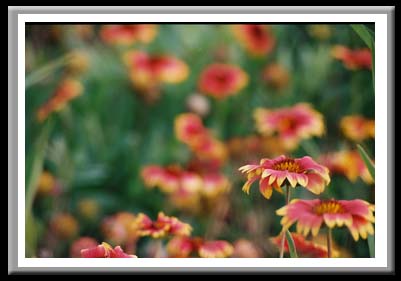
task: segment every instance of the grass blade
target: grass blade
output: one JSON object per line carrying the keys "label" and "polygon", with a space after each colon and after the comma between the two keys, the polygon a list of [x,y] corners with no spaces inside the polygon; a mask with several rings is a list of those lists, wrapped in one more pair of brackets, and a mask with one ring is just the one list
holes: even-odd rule
{"label": "grass blade", "polygon": [[371,258],[374,258],[375,256],[375,236],[373,235],[368,235],[367,242],[368,242],[369,254]]}
{"label": "grass blade", "polygon": [[375,167],[373,162],[361,145],[357,144],[358,151],[367,168],[369,172],[373,179],[374,181],[375,177]]}
{"label": "grass blade", "polygon": [[297,252],[296,249],[295,244],[289,231],[287,229],[286,232],[286,237],[289,249],[290,257],[293,258],[298,258]]}
{"label": "grass blade", "polygon": [[369,48],[371,50],[373,50],[374,40],[371,33],[367,27],[365,25],[361,24],[351,24],[351,26],[353,29],[365,43]]}

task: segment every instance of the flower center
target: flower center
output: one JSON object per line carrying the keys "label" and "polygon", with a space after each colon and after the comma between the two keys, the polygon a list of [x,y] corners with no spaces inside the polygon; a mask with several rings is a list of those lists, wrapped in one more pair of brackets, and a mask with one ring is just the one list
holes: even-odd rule
{"label": "flower center", "polygon": [[316,215],[331,214],[339,214],[344,213],[344,210],[341,204],[334,200],[329,200],[327,201],[321,201],[321,203],[313,208],[314,213],[318,214]]}
{"label": "flower center", "polygon": [[297,173],[301,172],[301,169],[299,165],[295,160],[291,159],[286,159],[276,164],[275,163],[274,168],[275,170],[286,171]]}

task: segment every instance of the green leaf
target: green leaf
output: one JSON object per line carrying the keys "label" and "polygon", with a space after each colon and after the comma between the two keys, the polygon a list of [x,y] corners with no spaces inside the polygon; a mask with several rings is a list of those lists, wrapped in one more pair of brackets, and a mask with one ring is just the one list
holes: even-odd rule
{"label": "green leaf", "polygon": [[351,26],[353,29],[365,43],[369,48],[369,49],[373,50],[374,42],[374,38],[372,35],[372,33],[365,25],[361,24],[351,24]]}
{"label": "green leaf", "polygon": [[375,177],[375,167],[373,162],[361,145],[358,144],[357,146],[358,150],[359,153],[366,166],[367,167],[370,174],[372,177],[374,181]]}
{"label": "green leaf", "polygon": [[295,244],[289,231],[287,229],[286,232],[286,238],[288,243],[290,256],[292,258],[298,258],[298,257],[296,249]]}
{"label": "green leaf", "polygon": [[371,258],[374,258],[375,256],[375,236],[373,235],[368,235],[367,241],[368,243],[369,253]]}

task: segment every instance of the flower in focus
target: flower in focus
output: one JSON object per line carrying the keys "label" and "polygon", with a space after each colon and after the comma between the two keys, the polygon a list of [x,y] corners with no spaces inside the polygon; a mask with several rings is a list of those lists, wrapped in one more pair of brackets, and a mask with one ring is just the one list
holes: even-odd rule
{"label": "flower in focus", "polygon": [[344,135],[351,140],[356,142],[360,142],[368,138],[375,138],[375,121],[373,120],[367,119],[359,115],[352,115],[350,116],[346,116],[341,119],[340,123],[340,127]]}
{"label": "flower in focus", "polygon": [[289,158],[283,155],[273,159],[262,158],[259,165],[246,165],[239,168],[239,171],[247,175],[247,181],[241,189],[248,194],[252,183],[259,179],[259,189],[263,196],[268,199],[272,196],[273,188],[277,191],[282,192],[282,186],[286,185],[294,188],[299,184],[315,194],[319,194],[323,192],[325,187],[329,184],[330,180],[329,171],[326,167],[315,162],[311,157],[307,156],[300,158]]}
{"label": "flower in focus", "polygon": [[78,80],[67,78],[61,82],[56,90],[50,99],[46,103],[41,106],[37,112],[37,118],[39,122],[42,122],[53,112],[62,110],[67,104],[71,100],[82,94],[83,90],[83,86]]}
{"label": "flower in focus", "polygon": [[133,255],[129,255],[125,253],[124,252],[121,248],[120,246],[117,246],[113,249],[108,243],[104,242],[101,242],[103,243],[93,248],[83,249],[81,251],[81,257],[84,258],[137,258],[137,256]]}
{"label": "flower in focus", "polygon": [[157,34],[157,26],[150,24],[134,24],[130,25],[106,25],[102,26],[100,32],[100,36],[105,43],[116,45],[130,45],[138,42],[146,44],[152,42]]}
{"label": "flower in focus", "polygon": [[198,82],[198,86],[201,93],[209,95],[217,99],[223,99],[229,96],[235,95],[245,87],[248,83],[249,78],[247,74],[239,67],[235,65],[218,63],[213,64],[209,65],[204,69],[200,75]]}
{"label": "flower in focus", "polygon": [[278,90],[282,90],[287,87],[290,79],[289,73],[287,69],[282,65],[277,63],[273,63],[266,66],[263,71],[263,80],[267,82],[269,85]]}
{"label": "flower in focus", "polygon": [[331,54],[334,58],[343,62],[344,66],[348,69],[352,70],[367,69],[372,69],[372,53],[368,48],[364,48],[352,50],[347,47],[341,45],[337,45],[332,48]]}
{"label": "flower in focus", "polygon": [[351,200],[323,200],[319,199],[309,200],[302,200],[294,199],[287,205],[277,210],[275,214],[282,216],[281,223],[286,230],[297,221],[296,231],[306,236],[311,232],[313,236],[318,235],[322,222],[329,228],[340,227],[344,225],[347,226],[355,241],[358,241],[359,236],[366,240],[368,234],[373,235],[374,233],[373,223],[375,219],[373,214],[374,206],[367,202],[359,199]]}
{"label": "flower in focus", "polygon": [[331,37],[332,33],[332,28],[329,26],[331,25],[323,24],[313,24],[315,25],[310,25],[308,28],[308,32],[310,35],[311,36],[320,40],[326,40]]}
{"label": "flower in focus", "polygon": [[77,235],[78,231],[78,223],[76,219],[71,215],[66,213],[61,213],[54,216],[53,216],[50,222],[50,228],[54,235],[62,239],[68,239],[72,238]]}
{"label": "flower in focus", "polygon": [[166,216],[163,212],[159,212],[158,216],[156,221],[152,221],[146,214],[141,213],[137,216],[136,221],[132,224],[137,230],[138,235],[143,236],[150,236],[153,238],[161,238],[170,235],[185,236],[189,236],[192,231],[192,227],[188,224],[182,222],[175,217]]}
{"label": "flower in focus", "polygon": [[222,240],[210,241],[206,241],[198,236],[193,238],[189,237],[175,237],[169,241],[167,245],[167,250],[169,257],[174,258],[185,258],[191,256],[192,253],[196,252],[202,258],[223,258],[231,256],[233,252],[233,248],[231,244],[227,242]]}
{"label": "flower in focus", "polygon": [[81,237],[73,242],[70,248],[70,257],[75,258],[80,258],[81,256],[81,250],[85,249],[92,248],[96,247],[98,244],[98,242],[94,239],[90,237]]}
{"label": "flower in focus", "polygon": [[233,25],[233,32],[235,36],[240,43],[251,55],[258,56],[264,56],[269,54],[273,49],[275,45],[275,39],[272,34],[270,26],[265,25],[247,24],[242,25]]}
{"label": "flower in focus", "polygon": [[334,152],[323,155],[320,158],[321,163],[322,163],[329,168],[330,172],[342,174],[346,176],[350,181],[355,182],[359,176],[363,181],[369,184],[373,184],[373,180],[368,170],[361,157],[357,151],[352,151],[344,150],[342,151]]}
{"label": "flower in focus", "polygon": [[232,256],[232,257],[237,258],[261,258],[262,254],[259,248],[252,242],[248,240],[242,239],[240,239],[234,242],[234,250]]}
{"label": "flower in focus", "polygon": [[301,140],[310,138],[313,136],[322,136],[325,131],[325,128],[322,115],[311,107],[309,104],[303,103],[299,103],[292,107],[286,107],[273,110],[261,108],[257,108],[254,113],[254,116],[256,123],[257,130],[263,135],[270,136],[276,133],[283,143],[288,149],[295,149]]}

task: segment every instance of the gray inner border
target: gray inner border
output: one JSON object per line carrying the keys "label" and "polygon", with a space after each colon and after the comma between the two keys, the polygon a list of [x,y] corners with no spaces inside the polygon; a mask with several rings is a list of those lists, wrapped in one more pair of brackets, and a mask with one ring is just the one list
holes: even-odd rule
{"label": "gray inner border", "polygon": [[[232,7],[220,6],[216,7],[198,6],[175,6],[171,7],[159,6],[135,6],[97,7],[85,6],[81,7],[65,6],[38,7],[26,6],[27,7],[9,6],[8,11],[8,138],[8,274],[17,274],[47,272],[128,272],[146,272],[150,273],[175,272],[208,273],[206,272],[271,273],[278,272],[293,273],[297,272],[302,273],[321,272],[319,273],[371,272],[390,273],[395,272],[394,225],[394,184],[393,180],[394,172],[393,162],[394,158],[394,118],[394,62],[395,6],[354,6],[346,7],[336,6],[304,7],[264,6]],[[306,268],[302,267],[280,268],[209,268],[205,267],[199,268],[162,268],[158,267],[150,268],[65,268],[61,267],[55,268],[26,268],[18,267],[17,256],[17,237],[18,225],[17,221],[18,207],[17,201],[18,171],[17,157],[18,153],[18,95],[17,91],[18,79],[18,45],[17,34],[18,14],[64,14],[68,13],[79,14],[83,13],[122,14],[140,14],[144,13],[161,14],[199,14],[203,13],[216,14],[276,14],[280,13],[293,14],[333,14],[337,13],[348,14],[387,14],[387,26],[388,46],[387,55],[388,67],[387,118],[388,140],[387,146],[388,164],[387,194],[388,243],[387,247],[388,257],[388,266],[384,268],[375,267],[367,268],[345,268],[341,267],[331,268]]]}

